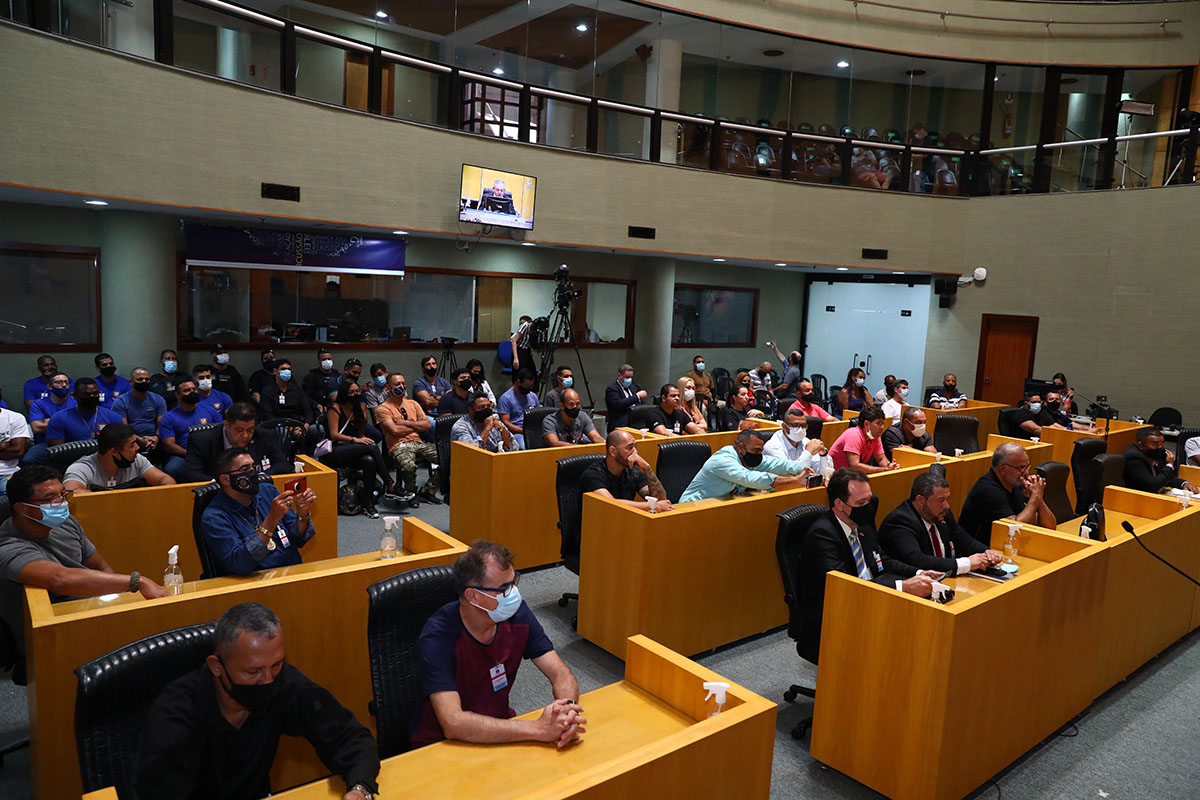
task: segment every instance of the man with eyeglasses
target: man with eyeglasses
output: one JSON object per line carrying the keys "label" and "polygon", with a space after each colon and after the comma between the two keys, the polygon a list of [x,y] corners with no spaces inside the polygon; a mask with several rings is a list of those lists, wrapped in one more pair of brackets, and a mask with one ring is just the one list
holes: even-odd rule
{"label": "man with eyeglasses", "polygon": [[0,526],[0,619],[8,626],[16,641],[18,654],[24,655],[23,586],[33,586],[49,590],[53,601],[74,597],[86,597],[125,592],[137,592],[147,599],[163,597],[167,594],[161,586],[137,572],[122,574],[115,572],[88,539],[79,522],[71,515],[69,503],[71,494],[64,489],[60,474],[48,465],[30,465],[21,469],[9,478],[6,488],[13,515]]}
{"label": "man with eyeglasses", "polygon": [[959,522],[960,526],[986,547],[990,546],[992,521],[1012,516],[1018,522],[1054,529],[1057,523],[1054,515],[1044,501],[1045,480],[1039,476],[1029,474],[1030,456],[1019,443],[1007,442],[998,446],[993,453],[991,469],[976,482],[964,502]]}
{"label": "man with eyeglasses", "polygon": [[247,575],[258,570],[270,569],[302,563],[299,550],[317,534],[310,514],[317,495],[310,488],[297,495],[292,490],[278,491],[272,483],[259,480],[258,467],[252,455],[245,448],[231,448],[218,455],[213,465],[220,491],[204,511],[201,518],[201,531],[221,574]]}
{"label": "man with eyeglasses", "polygon": [[[478,539],[456,562],[453,574],[459,599],[438,609],[425,624],[418,643],[421,685],[425,700],[411,744],[416,748],[448,738],[475,743],[496,743],[526,741],[553,743],[561,749],[580,739],[587,723],[577,702],[579,689],[576,679],[558,655],[534,615],[521,598],[511,552],[499,544]],[[508,700],[520,664],[527,657],[550,681],[555,701],[544,707],[539,718],[519,721]]]}

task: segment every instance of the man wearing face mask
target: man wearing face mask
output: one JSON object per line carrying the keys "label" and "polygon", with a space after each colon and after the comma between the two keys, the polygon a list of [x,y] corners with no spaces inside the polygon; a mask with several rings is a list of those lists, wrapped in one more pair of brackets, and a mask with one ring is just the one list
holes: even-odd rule
{"label": "man wearing face mask", "polygon": [[494,406],[497,401],[497,399],[485,376],[484,366],[479,359],[471,359],[465,364],[470,373],[473,385],[473,393],[482,393],[488,396]]}
{"label": "man wearing face mask", "polygon": [[709,458],[697,473],[680,498],[681,502],[721,497],[756,490],[803,488],[808,477],[816,473],[798,462],[763,455],[763,441],[753,430],[743,430],[737,436],[733,444],[721,448]]}
{"label": "man wearing face mask", "polygon": [[929,407],[936,409],[954,409],[966,407],[967,397],[957,388],[957,376],[951,372],[944,375],[942,389],[931,394],[929,398]]}
{"label": "man wearing face mask", "polygon": [[173,408],[176,402],[175,391],[175,385],[178,375],[178,360],[176,351],[169,349],[163,349],[160,354],[161,372],[153,375],[150,380],[150,391],[154,392],[162,397],[168,410]]}
{"label": "man wearing face mask", "polygon": [[581,408],[581,403],[578,393],[574,390],[569,388],[563,391],[562,404],[557,413],[543,419],[543,434],[546,446],[553,447],[562,447],[601,442],[605,439],[599,434],[590,418]]}
{"label": "man wearing face mask", "polygon": [[893,450],[897,447],[903,446],[932,453],[938,452],[927,432],[926,415],[920,407],[910,406],[904,410],[900,423],[891,426],[882,434],[881,441],[886,456],[890,461],[893,457]]}
{"label": "man wearing face mask", "polygon": [[693,359],[692,369],[683,376],[693,380],[696,395],[703,398],[708,404],[713,401],[712,393],[715,386],[715,381],[712,375],[706,371],[706,363],[703,355],[696,355]]}
{"label": "man wearing face mask", "polygon": [[798,576],[802,621],[798,648],[802,657],[817,664],[818,658],[826,577],[829,572],[837,571],[920,597],[930,597],[933,583],[942,573],[918,571],[914,566],[893,559],[879,547],[872,521],[871,499],[872,493],[868,477],[859,470],[840,468],[831,476],[827,486],[830,510],[813,523],[804,539]]}
{"label": "man wearing face mask", "polygon": [[661,386],[659,405],[646,416],[647,424],[654,434],[665,436],[691,435],[705,433],[681,406],[681,395],[678,387],[671,382]]}
{"label": "man wearing face mask", "polygon": [[174,484],[174,480],[166,473],[152,466],[148,459],[140,454],[136,435],[132,427],[124,424],[110,424],[102,430],[97,439],[98,451],[75,461],[67,468],[63,481],[65,489],[77,494],[123,488],[136,480],[139,485],[158,486]]}
{"label": "man wearing face mask", "polygon": [[780,431],[775,432],[763,447],[763,456],[770,456],[796,462],[804,466],[810,466],[815,458],[826,453],[826,448],[820,439],[808,439],[807,434],[807,417],[800,409],[789,409],[785,414]]}
{"label": "man wearing face mask", "polygon": [[293,378],[292,364],[288,358],[277,359],[278,370],[274,381],[263,388],[259,406],[259,418],[263,421],[275,419],[288,419],[295,420],[302,424],[290,429],[293,440],[299,440],[316,419],[314,407],[309,398]]}
{"label": "man wearing face mask", "polygon": [[535,373],[530,369],[522,367],[513,374],[513,386],[501,396],[497,407],[501,424],[505,425],[518,442],[521,448],[525,449],[524,430],[524,419],[527,411],[540,405],[537,394],[533,391],[536,382]]}
{"label": "man wearing face mask", "polygon": [[[311,508],[317,497],[311,488],[297,495],[291,489],[281,492],[269,481],[260,481],[257,465],[248,451],[242,448],[232,448],[219,455],[213,465],[221,490],[204,510],[201,519],[201,531],[221,575],[248,575],[255,571],[302,563],[300,549],[316,535],[315,525],[311,519]],[[294,497],[296,510],[291,509]]]}
{"label": "man wearing face mask", "polygon": [[130,382],[123,377],[116,374],[117,371],[113,357],[105,352],[94,357],[94,363],[99,373],[95,379],[100,390],[101,407],[111,408],[117,399],[131,391]]}
{"label": "man wearing face mask", "polygon": [[34,444],[41,444],[45,442],[49,420],[59,412],[75,406],[75,399],[72,393],[72,382],[66,374],[58,373],[51,378],[51,393],[49,397],[37,399],[33,402],[28,416],[31,429],[34,435]]}
{"label": "man wearing face mask", "polygon": [[387,401],[389,391],[387,383],[387,367],[382,363],[377,362],[370,365],[369,370],[370,379],[362,384],[362,392],[364,407],[369,410],[373,410],[383,403]]}
{"label": "man wearing face mask", "polygon": [[893,425],[900,422],[903,408],[907,401],[909,390],[908,380],[903,379],[897,379],[892,384],[889,398],[882,404],[881,409],[886,417],[890,420],[889,424]]}
{"label": "man wearing face mask", "polygon": [[1164,447],[1164,435],[1156,428],[1142,428],[1137,431],[1135,443],[1129,446],[1124,452],[1124,484],[1128,488],[1151,493],[1156,493],[1168,488],[1181,488],[1191,492],[1197,492],[1195,485],[1178,477],[1174,453]]}
{"label": "man wearing face mask", "polygon": [[324,414],[328,407],[330,395],[337,391],[340,380],[340,376],[334,368],[334,361],[331,351],[323,349],[317,352],[318,366],[310,370],[303,378],[301,382],[302,390],[319,414]]}
{"label": "man wearing face mask", "polygon": [[78,521],[71,515],[68,495],[56,470],[43,464],[23,467],[8,480],[7,491],[13,515],[0,526],[0,615],[16,638],[18,653],[24,655],[23,586],[33,586],[49,590],[53,601],[74,597],[86,597],[125,592],[139,592],[148,599],[167,596],[161,586],[136,572],[129,574],[117,574],[88,539]]}
{"label": "man wearing face mask", "polygon": [[247,386],[251,402],[257,404],[260,400],[262,388],[274,381],[276,367],[275,356],[273,349],[265,349],[260,352],[261,368],[252,373],[247,382]]}
{"label": "man wearing face mask", "polygon": [[1017,429],[1014,435],[1027,439],[1041,435],[1041,426],[1038,421],[1043,409],[1040,395],[1035,392],[1025,392],[1021,406],[1010,416],[1010,423]]}
{"label": "man wearing face mask", "polygon": [[451,431],[452,440],[493,452],[513,452],[522,448],[516,439],[500,421],[490,399],[483,393],[474,393],[469,399],[469,412],[466,417],[455,422]]}
{"label": "man wearing face mask", "polygon": [[608,414],[608,430],[615,430],[628,424],[629,415],[632,407],[642,404],[647,396],[647,392],[634,382],[634,368],[628,364],[622,364],[618,370],[617,379],[606,387],[605,396],[606,407]]}
{"label": "man wearing face mask", "polygon": [[800,367],[802,357],[799,351],[793,349],[786,358],[784,372],[778,385],[771,389],[778,399],[781,406],[786,406],[796,400],[799,395],[802,378]]}
{"label": "man wearing face mask", "polygon": [[824,421],[836,419],[816,402],[816,394],[812,383],[807,380],[801,380],[798,385],[798,397],[789,408],[801,410],[806,416],[817,417]]}
{"label": "man wearing face mask", "polygon": [[[459,599],[434,612],[423,627],[418,644],[421,686],[425,699],[411,744],[416,748],[445,739],[478,743],[533,742],[554,743],[560,750],[576,742],[586,730],[577,681],[556,651],[518,590],[519,576],[513,568],[513,554],[501,545],[478,539],[454,564],[454,580]],[[529,658],[550,682],[554,699],[535,720],[518,720],[508,701],[521,661]]]}
{"label": "man wearing face mask", "polygon": [[377,745],[369,730],[327,690],[313,682],[287,660],[281,620],[265,605],[245,602],[228,609],[218,620],[213,638],[213,651],[204,664],[165,686],[148,712],[133,769],[133,785],[140,800],[175,800],[179,798],[260,798],[270,795],[270,770],[282,735],[307,738],[327,769],[345,780],[344,800],[371,800],[376,796],[379,762]]}
{"label": "man wearing face mask", "polygon": [[212,379],[214,388],[219,389],[231,398],[233,402],[239,402],[248,399],[248,394],[244,378],[240,373],[230,362],[230,356],[223,344],[217,343],[211,346],[210,350],[213,367]]}
{"label": "man wearing face mask", "polygon": [[557,408],[562,407],[562,398],[564,391],[573,387],[573,372],[570,366],[561,365],[555,369],[553,377],[554,386],[542,398],[542,406]]}
{"label": "man wearing face mask", "polygon": [[950,487],[945,478],[931,473],[924,473],[914,480],[909,498],[886,516],[879,528],[878,537],[883,550],[897,560],[918,568],[959,575],[997,565],[1003,560],[1002,554],[983,545],[959,526],[950,510]]}
{"label": "man wearing face mask", "polygon": [[869,474],[897,469],[899,465],[889,459],[885,453],[881,438],[890,425],[890,421],[878,406],[871,405],[864,407],[852,425],[843,432],[829,449],[829,455],[836,470],[847,467]]}
{"label": "man wearing face mask", "polygon": [[[57,368],[56,360],[52,356],[44,355],[37,359],[38,376],[32,378],[25,382],[23,389],[23,394],[26,412],[28,413],[35,401],[51,397],[53,378],[60,373]],[[73,391],[73,383],[69,383],[69,391]]]}
{"label": "man wearing face mask", "polygon": [[218,414],[223,416],[233,403],[231,397],[218,389],[213,388],[212,370],[209,365],[201,364],[194,367],[192,373],[197,382],[197,386],[200,396],[200,404],[208,407]]}
{"label": "man wearing face mask", "polygon": [[468,370],[464,367],[454,371],[451,376],[452,390],[443,395],[439,401],[439,410],[441,414],[464,414],[469,413],[469,399],[473,388],[473,384]]}
{"label": "man wearing face mask", "polygon": [[46,430],[46,444],[52,446],[69,441],[79,441],[96,438],[107,424],[121,424],[121,418],[109,409],[100,406],[100,389],[92,378],[80,378],[75,385],[75,406],[61,411],[51,417]]}
{"label": "man wearing face mask", "polygon": [[177,406],[165,414],[160,423],[159,432],[160,436],[159,445],[168,459],[164,467],[165,471],[177,481],[181,481],[186,467],[189,427],[222,421],[221,415],[202,403],[195,379],[186,376],[177,380],[176,389]]}
{"label": "man wearing face mask", "polygon": [[130,425],[138,436],[140,449],[143,453],[150,454],[156,451],[158,439],[158,430],[161,418],[167,411],[166,404],[160,395],[150,390],[150,374],[145,368],[135,368],[131,373],[131,391],[117,399],[112,408],[113,412],[121,416],[124,423]]}
{"label": "man wearing face mask", "polygon": [[1093,424],[1086,424],[1075,423],[1070,417],[1064,407],[1064,402],[1060,393],[1056,391],[1048,391],[1041,411],[1035,420],[1041,427],[1051,427],[1061,429],[1086,431],[1092,433],[1099,433],[1097,427]]}
{"label": "man wearing face mask", "polygon": [[435,417],[441,413],[439,406],[440,398],[452,389],[451,384],[447,379],[437,375],[438,363],[436,358],[431,355],[423,359],[421,365],[423,374],[414,381],[412,396],[415,401],[420,404],[428,416]]}
{"label": "man wearing face mask", "polygon": [[889,400],[892,395],[892,387],[896,380],[896,375],[889,374],[884,377],[884,386],[875,395],[875,400],[876,404],[881,406]]}
{"label": "man wearing face mask", "polygon": [[[412,508],[419,505],[418,496],[428,502],[439,505],[441,501],[436,494],[440,485],[440,479],[437,467],[439,463],[436,445],[423,440],[423,436],[431,429],[432,424],[419,403],[406,397],[406,382],[404,376],[398,373],[394,373],[389,376],[390,395],[387,401],[375,409],[375,420],[383,432],[386,451],[397,465],[398,479],[397,484],[403,481],[403,491],[399,493],[402,502],[407,502]],[[431,465],[429,482],[421,490],[417,489],[417,458],[425,460]]]}

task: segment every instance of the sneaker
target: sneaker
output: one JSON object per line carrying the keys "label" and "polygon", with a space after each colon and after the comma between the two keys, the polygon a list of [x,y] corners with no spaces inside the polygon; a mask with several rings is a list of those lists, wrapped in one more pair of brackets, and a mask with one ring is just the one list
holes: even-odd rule
{"label": "sneaker", "polygon": [[416,495],[411,495],[407,502],[408,506],[411,508],[417,508],[421,505],[419,501],[416,497]]}
{"label": "sneaker", "polygon": [[384,492],[384,498],[399,504],[403,504],[408,502],[416,496],[411,492]]}
{"label": "sneaker", "polygon": [[362,507],[362,514],[370,519],[378,519],[380,515],[374,505],[366,505]]}
{"label": "sneaker", "polygon": [[435,490],[431,490],[428,487],[418,492],[418,496],[423,500],[436,505],[442,504],[442,501],[438,498]]}

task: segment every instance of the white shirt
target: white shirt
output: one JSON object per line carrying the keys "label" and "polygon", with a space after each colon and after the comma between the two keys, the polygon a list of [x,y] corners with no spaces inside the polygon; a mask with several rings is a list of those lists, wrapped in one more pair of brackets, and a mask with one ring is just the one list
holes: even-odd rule
{"label": "white shirt", "polygon": [[[7,443],[17,438],[25,438],[28,445],[32,444],[33,434],[24,416],[9,409],[0,409],[0,443]],[[0,460],[0,476],[10,476],[18,470],[19,461],[22,455],[10,460]]]}
{"label": "white shirt", "polygon": [[[853,552],[854,540],[858,538],[856,529],[852,529],[835,513],[835,517],[843,532]],[[895,587],[898,591],[902,591],[902,580],[895,580]],[[865,550],[862,546],[861,540],[859,540],[859,545],[865,563],[867,556]],[[870,571],[868,565],[867,569]]]}
{"label": "white shirt", "polygon": [[881,405],[888,401],[889,397],[886,387],[876,392],[875,396],[875,400],[877,405]]}
{"label": "white shirt", "polygon": [[892,418],[894,424],[900,421],[902,415],[903,407],[902,403],[893,398],[885,401],[882,405],[881,409],[885,415]]}
{"label": "white shirt", "polygon": [[803,466],[809,466],[813,459],[813,455],[804,448],[810,440],[806,437],[802,437],[802,441],[798,444],[794,443],[784,434],[783,430],[777,430],[764,446],[763,453],[765,455],[798,462]]}
{"label": "white shirt", "polygon": [[[945,552],[946,548],[944,541],[940,537],[940,533],[933,524],[921,519],[922,525],[925,527],[926,535],[930,536],[931,540],[932,553],[936,556],[937,547],[933,545],[933,539],[936,538],[941,549]],[[957,565],[956,570],[956,575],[964,575],[971,571],[969,558],[961,558],[956,558]],[[943,557],[949,557],[944,554]]]}
{"label": "white shirt", "polygon": [[1186,440],[1184,445],[1185,457],[1185,463],[1191,466],[1198,465],[1192,459],[1200,456],[1200,435]]}

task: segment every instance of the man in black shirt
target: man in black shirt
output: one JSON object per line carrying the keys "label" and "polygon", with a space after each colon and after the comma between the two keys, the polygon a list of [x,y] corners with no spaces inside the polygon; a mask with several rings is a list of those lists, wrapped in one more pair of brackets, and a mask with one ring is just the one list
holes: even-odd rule
{"label": "man in black shirt", "polygon": [[1123,477],[1126,488],[1153,493],[1159,492],[1166,488],[1183,488],[1190,492],[1197,492],[1196,486],[1177,476],[1174,453],[1164,447],[1164,438],[1162,432],[1156,428],[1142,428],[1137,431],[1136,442],[1128,447],[1124,452],[1124,464]]}
{"label": "man in black shirt", "polygon": [[660,388],[660,404],[647,415],[651,432],[660,435],[700,434],[705,432],[694,423],[690,415],[680,407],[680,391],[675,383],[667,383]]}
{"label": "man in black shirt", "polygon": [[229,395],[233,402],[245,401],[248,397],[245,381],[238,370],[230,364],[230,356],[223,344],[215,342],[210,349],[213,365],[212,379],[213,387]]}
{"label": "man in black shirt", "polygon": [[260,352],[262,367],[251,374],[247,384],[251,402],[257,405],[263,387],[271,383],[274,379],[274,375],[276,368],[274,351],[270,349],[265,349]]}
{"label": "man in black shirt", "polygon": [[175,800],[216,798],[253,800],[270,794],[270,770],[282,734],[307,738],[328,770],[342,776],[348,786],[343,800],[370,800],[378,790],[379,757],[375,738],[331,694],[286,662],[281,622],[269,608],[257,603],[243,603],[227,610],[218,621],[214,637],[214,654],[207,657],[205,664],[169,684],[155,700],[148,714],[134,765],[134,784],[139,800]]}
{"label": "man in black shirt", "polygon": [[304,423],[302,427],[291,428],[293,439],[299,438],[315,419],[315,413],[310,400],[293,378],[291,360],[284,358],[277,361],[278,371],[274,381],[263,388],[259,406],[260,419],[264,421],[282,418],[292,419]]}
{"label": "man in black shirt", "polygon": [[340,380],[340,376],[334,368],[334,361],[331,351],[323,349],[317,352],[318,366],[310,370],[303,378],[301,382],[301,388],[318,413],[324,413],[329,404],[330,395],[337,390]]}
{"label": "man in black shirt", "polygon": [[163,349],[160,354],[161,372],[151,376],[149,390],[163,397],[168,411],[176,406],[175,385],[180,376],[178,372],[178,360],[176,351],[168,349]]}
{"label": "man in black shirt", "polygon": [[459,368],[452,373],[450,381],[452,386],[452,390],[440,396],[438,406],[439,414],[470,414],[470,397],[473,384],[469,370],[465,368]]}
{"label": "man in black shirt", "polygon": [[1042,410],[1041,396],[1035,392],[1028,392],[1024,394],[1022,404],[1011,414],[1010,423],[1014,429],[1014,436],[1027,439],[1034,437],[1040,437],[1042,424],[1038,420],[1048,421],[1041,416]]}
{"label": "man in black shirt", "polygon": [[671,504],[662,485],[648,463],[637,452],[634,437],[626,431],[616,429],[606,437],[606,455],[604,460],[592,464],[580,475],[579,486],[581,493],[594,492],[600,495],[639,509],[649,510],[649,503],[644,499],[652,496],[656,498],[656,511],[666,511],[671,509]]}
{"label": "man in black shirt", "polygon": [[1010,517],[1021,523],[1034,524],[1053,530],[1057,524],[1055,517],[1044,501],[1045,480],[1036,475],[1029,475],[1030,459],[1025,449],[1015,442],[1007,442],[998,446],[993,453],[991,469],[976,482],[964,502],[960,522],[962,528],[985,546],[990,546],[991,526],[995,520]]}
{"label": "man in black shirt", "polygon": [[896,447],[905,446],[913,449],[936,453],[937,450],[927,432],[925,413],[917,406],[908,406],[905,410],[899,423],[888,428],[881,437],[881,441],[888,459],[893,460],[892,452]]}

